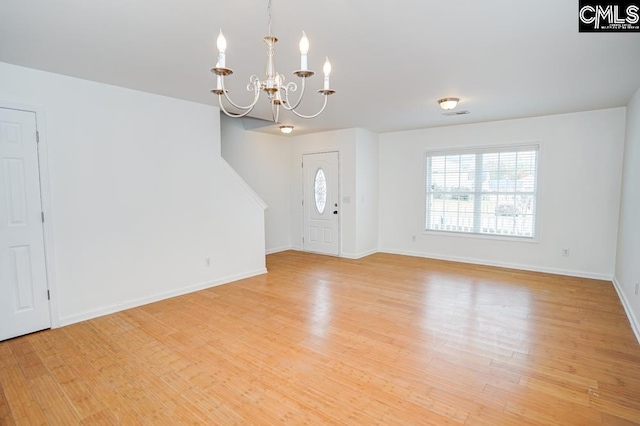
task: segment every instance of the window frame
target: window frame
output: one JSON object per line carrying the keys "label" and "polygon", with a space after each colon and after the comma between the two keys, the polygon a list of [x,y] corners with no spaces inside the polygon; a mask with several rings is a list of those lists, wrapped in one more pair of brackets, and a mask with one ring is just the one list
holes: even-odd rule
{"label": "window frame", "polygon": [[[485,239],[537,243],[540,232],[540,194],[541,168],[540,160],[543,149],[541,142],[536,141],[531,142],[488,146],[484,145],[472,147],[448,148],[428,150],[424,152],[423,161],[424,172],[423,179],[423,209],[422,222],[423,234]],[[429,197],[432,193],[429,189],[429,157],[453,155],[475,155],[476,165],[480,154],[515,153],[513,152],[536,151],[535,166],[535,175],[533,193],[534,200],[532,236],[516,235],[501,233],[489,233],[439,229],[428,229],[429,219]],[[483,193],[474,189],[471,194],[477,195]],[[483,173],[476,171],[476,176]],[[512,193],[517,194],[518,190]]]}

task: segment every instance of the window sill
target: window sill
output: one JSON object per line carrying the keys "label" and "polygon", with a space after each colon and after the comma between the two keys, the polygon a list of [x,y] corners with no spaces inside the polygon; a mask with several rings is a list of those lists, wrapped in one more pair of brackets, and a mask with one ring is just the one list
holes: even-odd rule
{"label": "window sill", "polygon": [[537,237],[528,237],[512,236],[496,234],[489,234],[469,233],[452,231],[430,230],[423,230],[423,235],[441,236],[461,238],[483,239],[486,240],[503,241],[523,243],[537,243],[539,242]]}

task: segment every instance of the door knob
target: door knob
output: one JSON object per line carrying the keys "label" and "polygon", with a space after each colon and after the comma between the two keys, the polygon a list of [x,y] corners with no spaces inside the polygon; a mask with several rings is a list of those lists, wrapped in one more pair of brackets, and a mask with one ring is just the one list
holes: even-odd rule
{"label": "door knob", "polygon": [[339,213],[337,212],[339,211],[335,210],[334,209],[333,214],[337,214],[336,215]]}

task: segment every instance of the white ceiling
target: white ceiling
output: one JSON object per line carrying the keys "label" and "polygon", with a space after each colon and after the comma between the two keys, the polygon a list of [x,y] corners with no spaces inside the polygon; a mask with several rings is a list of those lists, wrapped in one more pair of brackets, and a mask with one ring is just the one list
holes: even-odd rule
{"label": "white ceiling", "polygon": [[[374,0],[273,0],[273,34],[280,38],[276,48],[276,69],[293,81],[292,71],[299,68],[298,42],[303,29],[310,39],[309,66],[319,74],[310,79],[306,113],[313,113],[323,98],[314,92],[322,86],[321,68],[325,56],[329,56],[333,64],[332,87],[337,90],[324,114],[313,120],[296,119],[289,113],[281,113],[281,122],[296,125],[296,134],[333,129],[359,127],[378,132],[385,132],[625,106],[640,84],[640,34],[578,33],[577,0],[489,0],[397,0],[385,2]],[[215,76],[208,71],[216,62],[215,38],[221,26],[228,40],[227,65],[235,71],[226,84],[237,103],[247,103],[250,97],[245,88],[250,74],[264,74],[265,51],[262,39],[267,33],[267,0],[0,0],[0,61],[197,102],[215,105],[218,99],[208,91],[215,85]],[[459,108],[471,111],[468,116],[444,117],[435,100],[449,96],[461,97]],[[263,98],[253,117],[269,118],[270,112]],[[276,131],[275,125],[262,131]]]}

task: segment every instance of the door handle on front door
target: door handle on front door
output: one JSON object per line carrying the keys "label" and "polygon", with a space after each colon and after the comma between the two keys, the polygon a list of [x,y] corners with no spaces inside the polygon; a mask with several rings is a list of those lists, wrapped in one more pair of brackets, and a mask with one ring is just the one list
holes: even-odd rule
{"label": "door handle on front door", "polygon": [[336,211],[335,209],[333,212],[334,215],[337,215],[338,213],[337,209]]}

